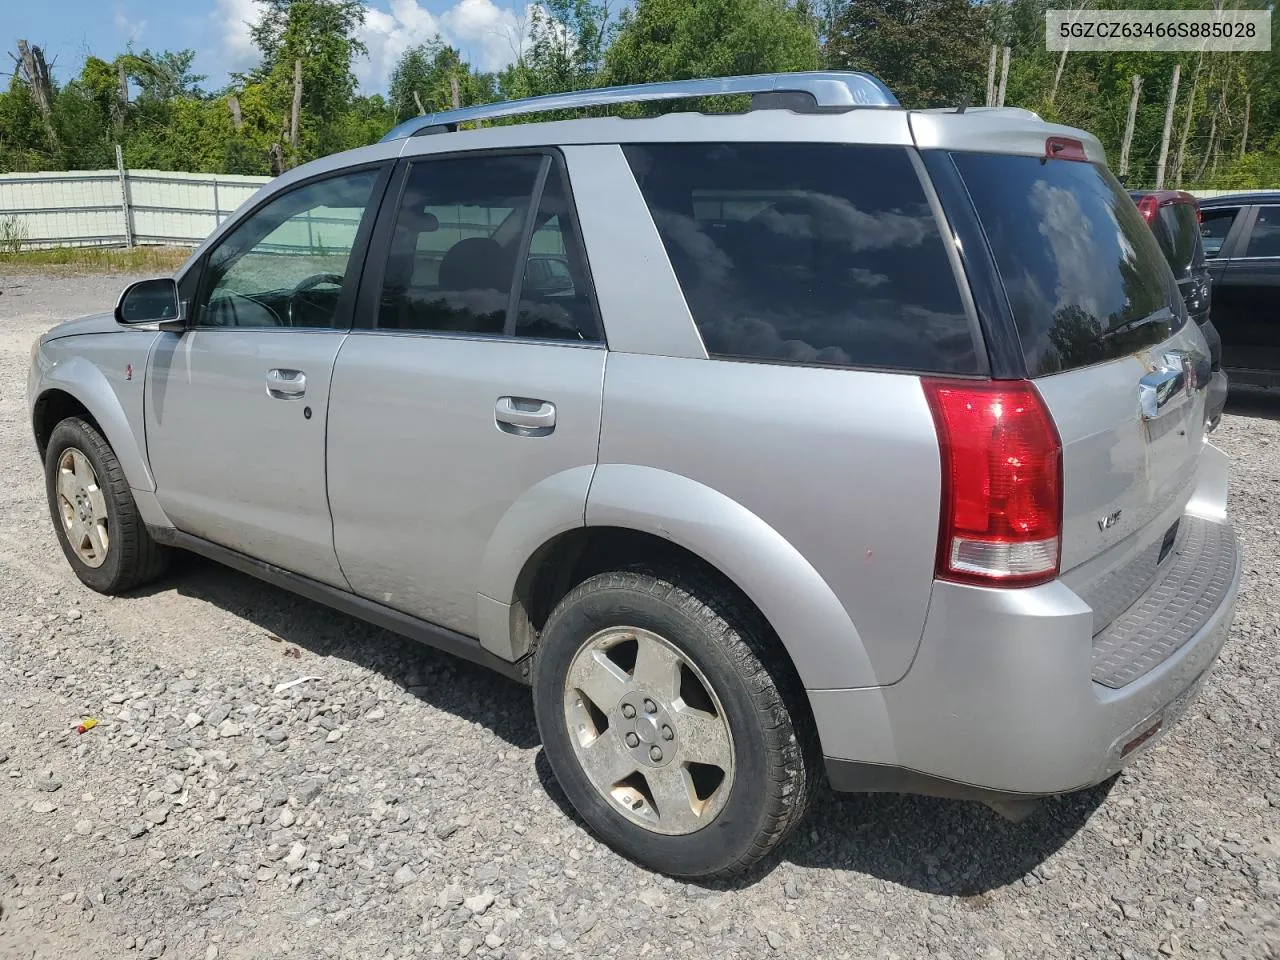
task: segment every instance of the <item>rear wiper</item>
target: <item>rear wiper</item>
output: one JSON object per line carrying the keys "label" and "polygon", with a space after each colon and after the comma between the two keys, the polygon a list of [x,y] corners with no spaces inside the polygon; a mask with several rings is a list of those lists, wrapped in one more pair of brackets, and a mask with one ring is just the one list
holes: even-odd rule
{"label": "rear wiper", "polygon": [[1163,307],[1144,317],[1130,321],[1108,330],[1100,334],[1100,339],[1104,340],[1130,332],[1152,324],[1161,323],[1171,324],[1175,316],[1173,310],[1168,307]]}

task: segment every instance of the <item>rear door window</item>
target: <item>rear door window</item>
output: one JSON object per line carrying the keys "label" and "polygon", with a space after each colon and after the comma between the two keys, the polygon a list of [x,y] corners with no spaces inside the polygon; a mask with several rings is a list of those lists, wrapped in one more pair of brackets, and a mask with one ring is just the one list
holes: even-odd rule
{"label": "rear door window", "polygon": [[1201,237],[1206,256],[1210,258],[1220,257],[1223,246],[1240,208],[1214,208],[1202,210]]}
{"label": "rear door window", "polygon": [[1264,206],[1259,208],[1244,256],[1254,258],[1280,258],[1280,206]]}
{"label": "rear door window", "polygon": [[974,336],[937,223],[905,147],[778,143],[665,143],[624,147],[708,352],[716,358],[954,373],[978,373],[981,368]]}
{"label": "rear door window", "polygon": [[1129,196],[1106,169],[1082,162],[1007,155],[956,153],[952,156],[971,196],[997,264],[1015,320],[1030,375],[1039,376],[1103,362],[1161,342],[1182,324],[1180,297],[1158,243]]}

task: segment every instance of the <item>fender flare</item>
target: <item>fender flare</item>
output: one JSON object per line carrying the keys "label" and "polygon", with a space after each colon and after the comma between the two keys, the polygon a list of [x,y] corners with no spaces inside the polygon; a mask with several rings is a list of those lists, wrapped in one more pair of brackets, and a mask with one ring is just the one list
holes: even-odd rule
{"label": "fender flare", "polygon": [[138,491],[155,492],[155,483],[145,455],[129,424],[120,401],[105,376],[97,366],[82,356],[70,356],[59,360],[42,373],[32,408],[32,416],[41,399],[52,390],[62,391],[77,400],[92,416],[115,453],[130,487]]}
{"label": "fender flare", "polygon": [[693,479],[659,469],[628,464],[602,464],[597,467],[587,500],[586,525],[622,527],[658,535],[680,546],[713,565],[739,587],[767,618],[786,650],[807,690],[874,686],[878,682],[863,643],[846,609],[814,567],[776,530],[737,501]]}

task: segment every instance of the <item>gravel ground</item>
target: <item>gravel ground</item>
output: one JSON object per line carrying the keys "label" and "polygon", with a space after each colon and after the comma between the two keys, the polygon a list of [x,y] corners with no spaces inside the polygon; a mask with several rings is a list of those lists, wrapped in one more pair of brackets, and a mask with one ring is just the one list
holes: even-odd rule
{"label": "gravel ground", "polygon": [[[1022,824],[1009,824],[979,805],[917,798],[820,796],[810,819],[773,860],[732,887],[691,885],[651,875],[597,844],[568,808],[542,757],[527,691],[511,683],[201,560],[189,558],[157,587],[121,600],[94,595],[72,577],[51,532],[23,398],[29,343],[52,321],[110,304],[126,278],[0,276],[0,822],[0,957],[296,958],[646,956],[915,958],[1280,957],[1280,779],[1277,775],[1280,510],[1280,397],[1233,402],[1216,439],[1234,460],[1233,509],[1246,552],[1243,594],[1231,640],[1201,699],[1178,729],[1114,783],[1048,803]],[[101,722],[81,736],[73,728],[87,715]]]}

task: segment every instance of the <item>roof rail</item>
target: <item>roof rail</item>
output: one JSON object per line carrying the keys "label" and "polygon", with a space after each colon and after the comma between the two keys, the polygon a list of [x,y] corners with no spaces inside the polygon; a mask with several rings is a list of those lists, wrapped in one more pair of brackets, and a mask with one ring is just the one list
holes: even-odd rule
{"label": "roof rail", "polygon": [[620,86],[561,93],[463,108],[415,117],[396,126],[382,138],[382,142],[431,133],[456,131],[459,123],[587,107],[722,95],[756,95],[753,108],[770,107],[815,112],[837,112],[859,107],[898,107],[898,101],[883,83],[870,74],[855,72],[815,71],[687,80]]}

